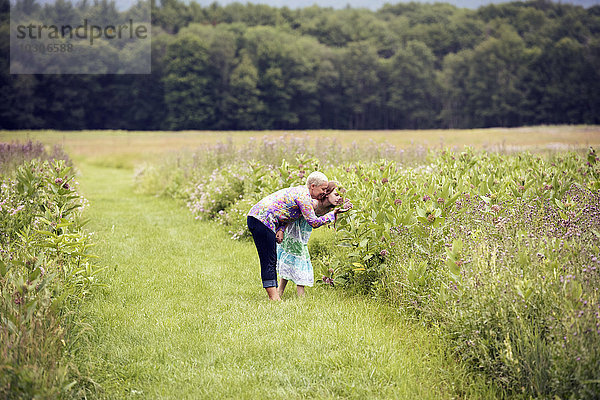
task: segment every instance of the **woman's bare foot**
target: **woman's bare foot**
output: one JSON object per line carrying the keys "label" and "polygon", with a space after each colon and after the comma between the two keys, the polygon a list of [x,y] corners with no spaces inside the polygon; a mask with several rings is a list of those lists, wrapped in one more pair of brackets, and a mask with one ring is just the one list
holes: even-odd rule
{"label": "woman's bare foot", "polygon": [[299,297],[303,297],[305,294],[305,287],[303,286],[298,285],[297,288],[297,293]]}
{"label": "woman's bare foot", "polygon": [[270,288],[265,288],[266,290],[270,300],[276,301],[280,301],[281,299],[277,288],[275,287],[268,287]]}

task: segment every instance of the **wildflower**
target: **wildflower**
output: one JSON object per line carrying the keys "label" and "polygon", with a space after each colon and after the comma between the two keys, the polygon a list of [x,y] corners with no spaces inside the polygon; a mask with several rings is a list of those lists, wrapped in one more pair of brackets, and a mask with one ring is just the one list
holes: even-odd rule
{"label": "wildflower", "polygon": [[383,178],[381,182],[383,183],[381,184],[385,184],[389,182],[388,178]]}
{"label": "wildflower", "polygon": [[400,199],[396,199],[394,202],[395,205],[400,206],[402,204],[402,200]]}
{"label": "wildflower", "polygon": [[63,182],[64,181],[60,178],[56,178],[55,181],[56,184],[62,184]]}
{"label": "wildflower", "polygon": [[424,198],[422,199],[424,202],[427,201],[431,199],[430,196],[426,195],[422,197]]}
{"label": "wildflower", "polygon": [[386,251],[385,249],[381,251],[380,254],[382,257],[386,257],[388,254],[387,249]]}
{"label": "wildflower", "polygon": [[20,211],[24,209],[24,205],[21,205],[11,211],[10,215],[14,215],[18,213]]}
{"label": "wildflower", "polygon": [[441,198],[438,198],[437,202],[440,204],[444,204],[445,200],[444,199],[440,197]]}

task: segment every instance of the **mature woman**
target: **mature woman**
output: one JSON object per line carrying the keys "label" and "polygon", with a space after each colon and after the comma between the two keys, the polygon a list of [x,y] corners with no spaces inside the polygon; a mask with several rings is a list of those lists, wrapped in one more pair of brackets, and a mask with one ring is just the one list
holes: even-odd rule
{"label": "mature woman", "polygon": [[325,196],[328,185],[328,178],[320,172],[313,172],[307,177],[306,186],[298,186],[280,190],[264,198],[252,207],[247,218],[248,227],[253,237],[258,253],[261,266],[261,278],[270,300],[280,300],[277,288],[277,274],[276,270],[277,260],[276,244],[281,242],[283,238],[283,232],[287,223],[303,216],[310,226],[316,228],[327,223],[334,222],[338,213],[347,211],[347,209],[336,209],[320,217],[316,216],[312,203],[312,199],[321,199]]}

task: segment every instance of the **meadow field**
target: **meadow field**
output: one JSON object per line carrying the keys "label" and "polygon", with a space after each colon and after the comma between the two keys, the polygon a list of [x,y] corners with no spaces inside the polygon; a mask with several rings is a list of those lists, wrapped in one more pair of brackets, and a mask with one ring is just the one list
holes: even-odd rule
{"label": "meadow field", "polygon": [[151,161],[161,154],[195,150],[201,147],[229,141],[236,145],[246,144],[252,138],[256,139],[285,137],[304,138],[310,141],[321,140],[327,142],[335,142],[343,146],[348,146],[354,143],[364,144],[371,141],[380,144],[385,143],[398,148],[412,148],[421,146],[427,148],[462,147],[467,146],[482,149],[512,151],[525,150],[559,150],[582,149],[600,145],[600,126],[539,126],[535,127],[458,130],[343,131],[328,130],[322,131],[119,131],[56,131],[48,130],[0,131],[0,141],[9,142],[14,140],[25,141],[30,140],[39,141],[47,145],[60,145],[75,159],[124,166],[131,169],[138,161]]}
{"label": "meadow field", "polygon": [[[411,399],[568,398],[585,399],[600,398],[600,186],[600,126],[541,126],[527,128],[443,131],[256,131],[240,132],[0,131],[3,155],[1,206],[0,276],[1,302],[0,396],[12,398],[282,398],[407,398]],[[355,207],[329,228],[315,229],[309,245],[317,282],[302,299],[289,287],[281,304],[269,303],[260,284],[256,251],[245,226],[245,215],[254,202],[279,188],[302,184],[306,174],[317,168],[339,183]],[[55,144],[65,151],[52,153]]]}

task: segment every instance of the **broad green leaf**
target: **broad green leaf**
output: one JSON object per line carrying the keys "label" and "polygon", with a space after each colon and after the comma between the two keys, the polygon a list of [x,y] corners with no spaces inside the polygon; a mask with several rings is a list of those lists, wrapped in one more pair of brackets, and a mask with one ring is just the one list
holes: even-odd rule
{"label": "broad green leaf", "polygon": [[458,238],[459,239],[454,239],[452,245],[452,250],[457,254],[461,253],[463,248],[463,243],[462,239]]}
{"label": "broad green leaf", "polygon": [[568,289],[568,293],[569,295],[573,301],[577,301],[580,299],[583,292],[583,289],[582,284],[574,280],[570,282]]}
{"label": "broad green leaf", "polygon": [[460,269],[456,263],[451,259],[447,259],[446,262],[446,264],[450,272],[453,276],[459,276],[460,274]]}

